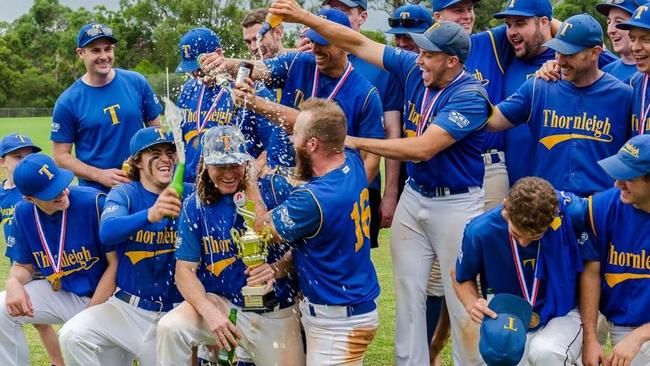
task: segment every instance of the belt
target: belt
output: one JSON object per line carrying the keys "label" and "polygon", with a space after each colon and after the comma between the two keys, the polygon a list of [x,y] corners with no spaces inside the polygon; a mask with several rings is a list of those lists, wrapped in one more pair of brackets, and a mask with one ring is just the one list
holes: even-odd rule
{"label": "belt", "polygon": [[487,152],[482,154],[483,160],[484,160],[484,164],[487,165],[496,164],[501,162],[505,162],[505,154],[503,151],[491,150]]}
{"label": "belt", "polygon": [[176,306],[180,303],[164,303],[160,301],[155,301],[144,299],[135,295],[130,294],[123,290],[119,290],[113,295],[118,299],[122,300],[130,305],[140,308],[144,310],[159,312],[166,312],[172,310]]}
{"label": "belt", "polygon": [[324,305],[314,304],[307,302],[310,315],[316,317],[326,317],[324,313],[331,313],[335,312],[340,311],[342,316],[344,310],[347,317],[365,314],[375,310],[378,307],[374,301],[370,301],[352,305],[344,305],[340,306],[336,305]]}
{"label": "belt", "polygon": [[[273,312],[288,308],[295,305],[295,303],[289,303],[285,302],[283,303],[279,303],[277,304],[273,307],[269,309],[257,310],[250,310],[250,312],[260,314],[264,314]],[[240,306],[241,309],[244,306]]]}
{"label": "belt", "polygon": [[445,187],[427,187],[420,185],[416,184],[411,178],[407,180],[408,185],[416,191],[423,196],[430,198],[439,197],[443,197],[460,194],[466,193],[470,192],[470,187],[455,188]]}

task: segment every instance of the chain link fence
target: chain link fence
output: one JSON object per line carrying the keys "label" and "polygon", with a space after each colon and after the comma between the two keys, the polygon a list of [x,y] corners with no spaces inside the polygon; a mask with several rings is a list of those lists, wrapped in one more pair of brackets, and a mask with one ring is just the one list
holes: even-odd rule
{"label": "chain link fence", "polygon": [[48,117],[52,115],[52,108],[0,108],[0,118],[7,118],[12,117],[10,118],[23,117]]}

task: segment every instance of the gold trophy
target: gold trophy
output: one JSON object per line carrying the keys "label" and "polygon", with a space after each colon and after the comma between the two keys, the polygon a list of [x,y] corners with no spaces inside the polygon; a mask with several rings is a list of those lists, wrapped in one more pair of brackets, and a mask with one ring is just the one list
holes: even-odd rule
{"label": "gold trophy", "polygon": [[[236,192],[233,198],[234,202],[237,207],[237,213],[243,217],[245,221],[245,230],[243,234],[235,228],[231,229],[231,235],[238,249],[238,256],[244,263],[249,270],[262,265],[266,263],[269,242],[271,237],[271,233],[269,228],[265,228],[262,234],[258,234],[253,228],[255,219],[255,203],[247,199],[243,192]],[[267,289],[265,285],[262,284],[253,286],[246,285],[242,289],[242,294],[244,298],[244,305],[242,310],[255,312],[268,311],[272,310],[278,302],[273,289]]]}

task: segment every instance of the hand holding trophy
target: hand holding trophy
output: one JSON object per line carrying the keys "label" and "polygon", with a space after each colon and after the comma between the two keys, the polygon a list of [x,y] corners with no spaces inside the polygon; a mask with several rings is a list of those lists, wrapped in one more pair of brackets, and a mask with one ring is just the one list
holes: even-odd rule
{"label": "hand holding trophy", "polygon": [[[270,229],[266,227],[260,235],[253,229],[255,217],[255,202],[247,199],[243,192],[236,192],[233,198],[238,214],[244,218],[246,231],[242,234],[235,228],[231,229],[231,235],[238,249],[238,255],[242,260],[249,270],[265,264],[268,253],[268,247],[271,236]],[[256,312],[273,310],[277,302],[274,290],[263,284],[253,286],[247,285],[242,288],[242,294],[244,297],[244,302],[243,311],[251,311]]]}

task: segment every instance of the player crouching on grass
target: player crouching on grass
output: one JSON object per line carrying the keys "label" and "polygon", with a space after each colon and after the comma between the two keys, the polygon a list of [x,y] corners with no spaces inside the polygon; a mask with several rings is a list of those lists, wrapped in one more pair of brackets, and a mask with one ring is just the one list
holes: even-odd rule
{"label": "player crouching on grass", "polygon": [[[511,294],[524,298],[532,307],[532,317],[527,327],[527,340],[515,354],[523,360],[522,365],[553,365],[574,364],[580,360],[581,351],[582,329],[580,315],[577,309],[577,285],[579,276],[583,269],[583,260],[594,260],[596,254],[588,242],[578,241],[576,233],[582,234],[583,219],[580,199],[573,194],[557,191],[545,180],[535,177],[526,177],[519,180],[511,189],[503,204],[470,221],[466,227],[454,275],[454,289],[474,322],[481,324],[486,316],[496,319],[497,315],[488,305],[490,294]],[[480,347],[484,360],[489,365],[518,365],[519,359],[510,359],[512,348],[502,337],[511,337],[507,329],[494,334],[481,330],[481,343],[503,344],[505,349],[484,353],[485,346]],[[483,295],[479,294],[476,277],[482,274]]]}
{"label": "player crouching on grass", "polygon": [[[163,317],[158,326],[157,352],[159,366],[188,364],[192,347],[203,345],[213,348],[230,350],[237,345],[237,358],[240,365],[274,366],[281,365],[301,366],[305,363],[297,309],[294,300],[296,292],[292,283],[285,278],[273,279],[284,272],[284,261],[272,263],[283,256],[289,248],[282,244],[268,247],[268,262],[249,270],[238,256],[238,248],[231,235],[231,229],[244,230],[244,220],[237,212],[233,194],[243,190],[247,168],[251,169],[253,158],[247,153],[243,134],[235,126],[218,126],[209,129],[202,137],[203,155],[198,175],[196,192],[184,202],[179,225],[176,272],[175,277],[178,288],[186,301]],[[278,304],[271,309],[242,312],[243,300],[242,287],[260,285],[273,286]],[[264,189],[264,205],[276,205],[270,198],[283,189]],[[233,309],[237,309],[236,326],[229,321],[228,314]],[[211,362],[215,355],[206,355]],[[254,171],[249,174],[258,177]]]}
{"label": "player crouching on grass", "polygon": [[[13,242],[12,265],[6,285],[6,291],[0,293],[0,365],[29,365],[29,352],[22,326],[24,323],[53,324],[63,324],[82,310],[104,302],[114,290],[114,279],[117,263],[114,248],[107,246],[102,247],[99,238],[99,217],[104,201],[104,195],[94,188],[69,186],[74,177],[72,172],[58,167],[50,157],[40,153],[27,155],[16,167],[14,173],[14,181],[19,192],[26,198],[16,205],[12,233],[8,240]],[[102,354],[103,364],[111,365],[122,356],[116,352]],[[48,280],[33,280],[34,269],[39,269]]]}
{"label": "player crouching on grass", "polygon": [[[116,186],[109,192],[101,219],[99,235],[104,245],[116,246],[118,261],[116,280],[117,290],[106,303],[85,310],[66,323],[59,333],[66,365],[100,365],[99,353],[106,349],[119,348],[138,358],[141,366],[153,366],[157,365],[155,348],[157,323],[164,314],[183,300],[173,280],[176,259],[174,258],[176,233],[182,202],[173,188],[167,188],[172,179],[176,160],[175,146],[170,136],[160,127],[149,127],[138,131],[131,139],[128,176],[131,182]],[[191,184],[185,184],[184,193],[189,195],[194,190]]]}

